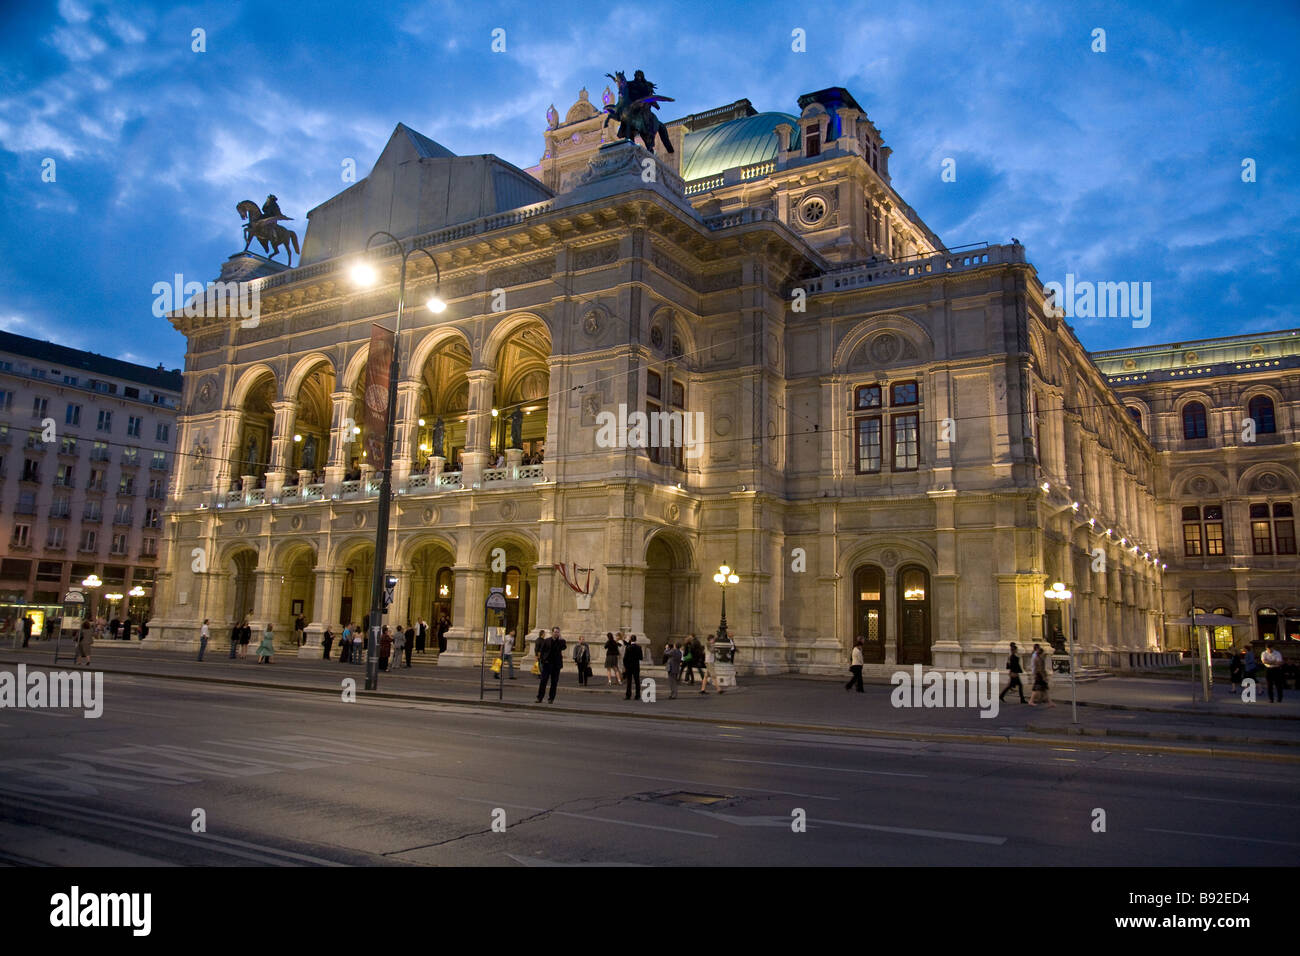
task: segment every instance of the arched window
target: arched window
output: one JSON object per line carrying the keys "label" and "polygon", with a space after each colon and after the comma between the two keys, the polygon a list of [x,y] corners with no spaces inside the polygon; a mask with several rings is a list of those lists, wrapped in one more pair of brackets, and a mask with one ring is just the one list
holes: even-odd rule
{"label": "arched window", "polygon": [[1277,640],[1279,628],[1279,617],[1276,609],[1271,607],[1262,607],[1256,613],[1259,640]]}
{"label": "arched window", "polygon": [[1188,440],[1201,439],[1207,437],[1207,423],[1205,406],[1201,403],[1193,401],[1185,405],[1183,409],[1183,426],[1184,438]]}
{"label": "arched window", "polygon": [[[1233,636],[1234,630],[1232,626],[1216,626],[1213,630],[1213,649],[1218,650],[1231,650],[1233,646]],[[1224,607],[1216,607],[1212,613],[1226,617],[1234,617],[1231,609]]]}
{"label": "arched window", "polygon": [[1140,429],[1143,428],[1142,413],[1138,407],[1134,406],[1127,406],[1128,413]]}
{"label": "arched window", "polygon": [[885,581],[883,570],[876,566],[866,565],[856,569],[854,576],[854,609],[855,637],[861,637],[864,641],[863,651],[864,661],[868,663],[884,662],[885,616],[884,587]]}
{"label": "arched window", "polygon": [[1275,412],[1273,400],[1265,395],[1257,395],[1248,402],[1248,415],[1254,421],[1256,434],[1272,434],[1276,432]]}

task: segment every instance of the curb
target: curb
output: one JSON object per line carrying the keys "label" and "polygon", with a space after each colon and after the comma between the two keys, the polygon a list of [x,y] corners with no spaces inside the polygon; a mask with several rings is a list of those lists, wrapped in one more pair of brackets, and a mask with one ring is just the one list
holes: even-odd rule
{"label": "curb", "polygon": [[[1107,729],[1026,727],[1027,731],[1044,735],[1040,737],[1015,737],[1003,734],[952,733],[916,730],[898,731],[739,718],[629,712],[625,709],[613,710],[589,709],[548,705],[544,711],[585,716],[608,716],[765,729],[781,729],[881,739],[897,739],[936,742],[985,743],[1051,747],[1067,744],[1080,749],[1213,757],[1300,765],[1300,754],[1267,753],[1221,747],[1184,747],[1161,744],[1146,745],[1078,739],[1084,737],[1144,736],[1140,731],[1111,732]],[[149,672],[114,670],[105,673],[165,680],[301,692],[334,696],[339,690],[301,685],[260,682],[231,678],[160,674]],[[364,692],[363,699],[384,700],[411,703],[431,703],[538,712],[535,703],[519,703],[379,692]],[[1166,734],[1163,738],[1184,739],[1178,735]],[[1046,734],[1063,732],[1064,736],[1050,737]],[[12,664],[16,662],[0,660],[0,664]]]}

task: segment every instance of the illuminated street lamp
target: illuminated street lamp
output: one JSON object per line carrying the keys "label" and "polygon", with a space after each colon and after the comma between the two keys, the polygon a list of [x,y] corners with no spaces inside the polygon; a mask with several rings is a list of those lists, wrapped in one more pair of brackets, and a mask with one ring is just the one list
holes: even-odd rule
{"label": "illuminated street lamp", "polygon": [[722,588],[722,605],[721,618],[718,633],[718,640],[726,640],[727,629],[725,595],[727,586],[739,583],[739,578],[728,565],[722,564],[712,579]]}
{"label": "illuminated street lamp", "polygon": [[[386,572],[387,542],[392,489],[393,453],[399,367],[398,359],[405,295],[407,263],[411,253],[420,252],[427,256],[434,265],[436,280],[434,295],[425,304],[435,315],[446,310],[446,304],[438,295],[441,279],[437,260],[426,248],[408,249],[390,233],[380,230],[372,234],[365,245],[366,253],[377,238],[383,237],[396,245],[401,256],[396,317],[392,353],[389,372],[386,423],[384,441],[384,463],[379,494],[370,619],[370,634],[366,664],[365,690],[377,690],[379,646],[383,615],[386,609],[385,586],[389,578]],[[361,287],[373,285],[378,278],[374,267],[362,260],[351,269],[352,280]],[[354,434],[360,430],[354,426]]]}
{"label": "illuminated street lamp", "polygon": [[1072,704],[1072,722],[1077,725],[1077,704],[1073,630],[1069,608],[1064,603],[1073,597],[1072,592],[1066,589],[1064,583],[1056,582],[1044,594],[1046,599],[1058,602],[1065,617],[1069,654],[1069,667],[1071,684]]}
{"label": "illuminated street lamp", "polygon": [[96,590],[104,586],[102,581],[96,574],[92,573],[81,581],[82,586],[90,590],[92,598],[90,614],[92,618],[97,616],[97,601]]}

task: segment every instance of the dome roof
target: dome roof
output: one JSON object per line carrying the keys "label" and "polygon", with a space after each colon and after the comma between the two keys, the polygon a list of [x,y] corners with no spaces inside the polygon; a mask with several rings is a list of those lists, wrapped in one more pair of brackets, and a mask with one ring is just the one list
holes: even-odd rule
{"label": "dome roof", "polygon": [[719,174],[726,169],[774,160],[778,154],[779,142],[774,129],[784,123],[794,127],[797,137],[799,127],[797,117],[779,112],[764,112],[685,134],[682,152],[681,175],[684,180],[691,181]]}

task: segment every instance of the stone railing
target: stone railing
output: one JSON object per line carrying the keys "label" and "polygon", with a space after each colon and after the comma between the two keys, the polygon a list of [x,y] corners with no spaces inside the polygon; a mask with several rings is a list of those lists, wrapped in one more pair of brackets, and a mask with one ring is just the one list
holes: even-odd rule
{"label": "stone railing", "polygon": [[688,196],[716,189],[721,188],[725,185],[725,176],[721,175],[715,176],[688,182],[684,185],[684,194]]}
{"label": "stone railing", "polygon": [[339,496],[343,498],[354,497],[360,495],[361,481],[355,479],[342,482],[340,486]]}
{"label": "stone railing", "polygon": [[522,465],[517,470],[517,476],[518,480],[544,480],[544,464]]}
{"label": "stone railing", "polygon": [[765,162],[741,168],[740,178],[744,181],[759,178],[770,174],[776,170],[776,162],[770,160]]}
{"label": "stone railing", "polygon": [[481,480],[482,484],[486,484],[499,482],[507,480],[509,476],[509,468],[484,468],[481,474]]}
{"label": "stone railing", "polygon": [[264,503],[266,494],[265,489],[255,489],[248,492],[246,496],[247,503],[250,505],[256,505]]}
{"label": "stone railing", "polygon": [[753,208],[706,218],[703,223],[709,230],[714,231],[755,222],[768,221],[776,221],[776,214],[770,210]]}
{"label": "stone railing", "polygon": [[286,486],[281,489],[280,498],[282,502],[290,501],[299,499],[300,495],[300,490],[298,486]]}
{"label": "stone railing", "polygon": [[1023,246],[1012,244],[987,247],[960,253],[945,253],[905,260],[882,260],[877,262],[849,263],[800,284],[810,295],[939,275],[945,275],[975,269],[986,265],[1025,262]]}
{"label": "stone railing", "polygon": [[439,486],[460,486],[462,479],[462,472],[444,472],[439,477]]}
{"label": "stone railing", "polygon": [[301,498],[308,499],[324,498],[324,483],[308,484],[304,489]]}
{"label": "stone railing", "polygon": [[415,491],[421,489],[426,489],[429,485],[429,474],[416,474],[409,477],[408,485],[408,491]]}

